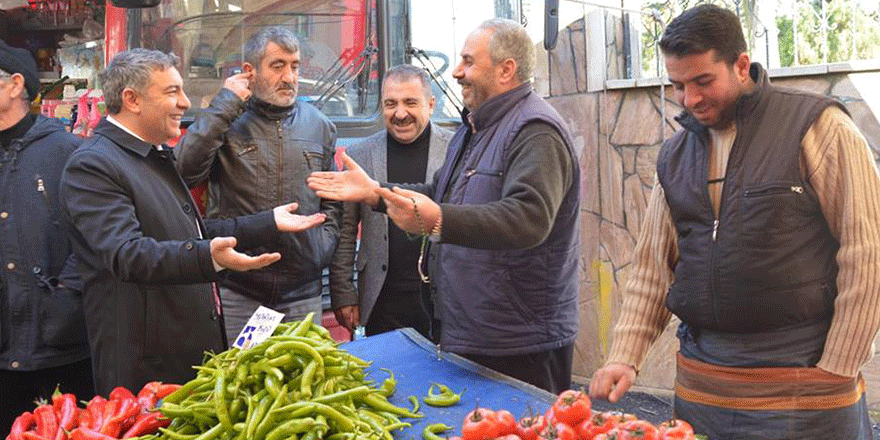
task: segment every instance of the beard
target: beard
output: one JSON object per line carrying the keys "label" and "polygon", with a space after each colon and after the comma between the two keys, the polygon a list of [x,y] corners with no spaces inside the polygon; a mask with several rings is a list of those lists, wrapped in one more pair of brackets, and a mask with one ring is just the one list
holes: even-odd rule
{"label": "beard", "polygon": [[[277,85],[268,84],[267,81],[259,77],[257,77],[254,83],[254,96],[260,100],[279,107],[288,107],[294,104],[297,94],[297,87],[296,83],[279,82]],[[290,96],[283,94],[287,89],[293,92]]]}

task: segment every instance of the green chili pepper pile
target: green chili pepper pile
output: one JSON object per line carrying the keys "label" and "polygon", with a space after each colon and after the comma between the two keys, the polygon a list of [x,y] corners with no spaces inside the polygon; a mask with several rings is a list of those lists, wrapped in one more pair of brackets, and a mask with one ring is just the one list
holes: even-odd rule
{"label": "green chili pepper pile", "polygon": [[209,357],[202,366],[196,367],[198,376],[164,399],[159,411],[172,420],[168,427],[161,429],[155,440],[316,440],[324,438],[331,440],[393,440],[390,431],[410,426],[399,418],[417,418],[423,415],[389,403],[386,398],[394,389],[393,375],[378,389],[365,379],[364,369],[369,363],[339,349],[327,330],[313,323],[311,314],[301,322],[280,325],[271,337],[261,344],[247,350],[231,349]]}

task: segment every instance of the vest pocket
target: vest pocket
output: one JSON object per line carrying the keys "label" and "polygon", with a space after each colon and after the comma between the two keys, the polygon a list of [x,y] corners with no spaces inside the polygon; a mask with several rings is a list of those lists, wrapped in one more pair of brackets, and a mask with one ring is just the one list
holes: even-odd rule
{"label": "vest pocket", "polygon": [[805,189],[800,182],[782,181],[775,181],[744,188],[742,196],[740,219],[742,218],[744,245],[749,248],[765,248],[776,243],[783,243],[788,241],[791,234],[797,233],[801,228],[808,226],[805,222],[810,221],[810,217],[803,214],[810,211],[808,200],[805,193]]}
{"label": "vest pocket", "polygon": [[465,180],[464,185],[463,204],[481,204],[496,201],[501,198],[501,189],[503,181],[503,171],[476,169],[469,169],[464,172],[463,176]]}

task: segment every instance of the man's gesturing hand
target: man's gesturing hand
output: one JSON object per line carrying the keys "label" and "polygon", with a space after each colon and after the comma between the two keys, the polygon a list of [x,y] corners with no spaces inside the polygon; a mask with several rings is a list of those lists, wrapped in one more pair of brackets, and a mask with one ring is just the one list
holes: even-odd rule
{"label": "man's gesturing hand", "polygon": [[244,271],[258,269],[269,265],[279,260],[281,257],[280,253],[266,253],[256,256],[250,256],[236,251],[234,248],[237,242],[236,237],[216,237],[210,240],[210,249],[212,258],[217,264],[225,269],[229,269],[237,271]]}
{"label": "man's gesturing hand", "polygon": [[344,171],[327,171],[313,172],[307,179],[308,186],[315,191],[317,196],[325,199],[342,201],[363,202],[375,207],[380,198],[373,191],[379,186],[378,182],[370,178],[362,168],[344,152],[340,152],[340,157]]}
{"label": "man's gesturing hand", "polygon": [[342,306],[334,309],[334,315],[339,323],[350,332],[354,332],[355,328],[359,325],[360,318],[358,305],[349,305],[347,306]]}
{"label": "man's gesturing hand", "polygon": [[318,213],[306,216],[293,214],[298,208],[298,204],[294,202],[274,208],[273,211],[275,222],[279,231],[284,232],[298,232],[306,230],[323,223],[326,216],[322,213]]}
{"label": "man's gesturing hand", "polygon": [[385,200],[387,214],[400,229],[412,234],[426,234],[431,232],[440,214],[440,206],[427,196],[421,193],[396,187],[391,190],[379,187],[375,189],[376,194]]}
{"label": "man's gesturing hand", "polygon": [[610,363],[594,373],[589,386],[589,393],[591,398],[606,398],[613,403],[617,402],[632,385],[635,381],[636,375],[635,369],[631,366],[619,363]]}

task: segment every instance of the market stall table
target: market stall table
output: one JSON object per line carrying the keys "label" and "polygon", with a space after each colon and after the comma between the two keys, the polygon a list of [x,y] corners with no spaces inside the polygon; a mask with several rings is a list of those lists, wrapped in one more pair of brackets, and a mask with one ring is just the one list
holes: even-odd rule
{"label": "market stall table", "polygon": [[[379,384],[389,375],[382,368],[391,369],[397,380],[397,390],[388,400],[396,405],[411,408],[408,396],[413,395],[418,397],[420,402],[420,412],[426,416],[420,419],[403,419],[414,426],[392,433],[398,439],[421,438],[423,428],[428,425],[441,422],[453,427],[454,431],[445,433],[440,437],[458,435],[466,414],[478,406],[495,410],[506,409],[518,418],[532,414],[543,414],[556,399],[555,395],[518,380],[489,369],[454,354],[443,352],[438,353],[436,346],[412,329],[407,328],[377,335],[346,343],[339,347],[373,364],[366,369],[367,377]],[[432,407],[424,404],[423,397],[427,395],[429,386],[435,382],[445,384],[458,393],[465,389],[458,404],[448,407]]]}

